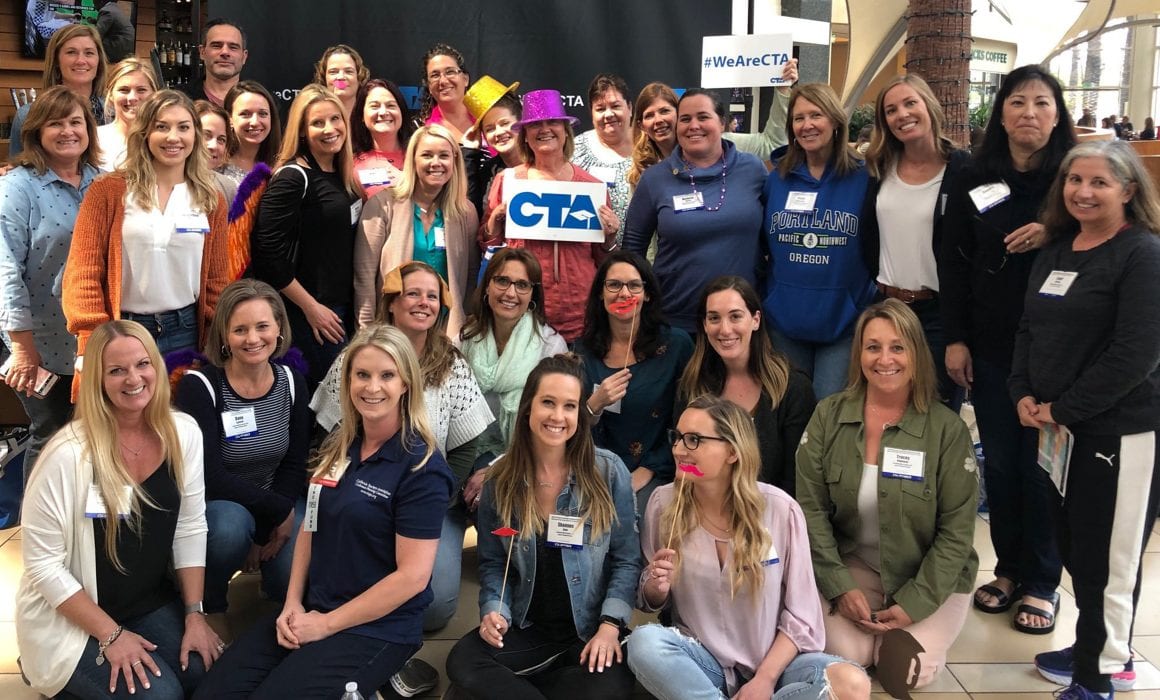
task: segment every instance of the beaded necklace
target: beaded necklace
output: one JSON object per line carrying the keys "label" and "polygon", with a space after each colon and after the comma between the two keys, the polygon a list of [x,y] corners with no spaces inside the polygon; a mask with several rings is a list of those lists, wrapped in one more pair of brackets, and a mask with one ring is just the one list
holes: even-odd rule
{"label": "beaded necklace", "polygon": [[[711,212],[719,211],[724,203],[726,195],[726,186],[725,179],[727,172],[727,167],[723,152],[720,161],[722,165],[720,199],[715,207],[704,206],[704,211]],[[689,175],[690,184],[692,187],[694,195],[699,194],[695,182],[693,175],[694,166],[690,163],[682,158],[685,170]]]}

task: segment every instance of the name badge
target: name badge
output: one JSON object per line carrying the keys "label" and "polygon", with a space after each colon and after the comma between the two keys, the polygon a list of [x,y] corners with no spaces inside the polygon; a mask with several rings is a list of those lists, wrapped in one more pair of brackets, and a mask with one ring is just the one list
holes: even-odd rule
{"label": "name badge", "polygon": [[762,566],[771,566],[777,564],[780,560],[776,551],[775,547],[772,542],[765,556],[762,561]]}
{"label": "name badge", "polygon": [[356,225],[359,220],[363,206],[363,201],[360,199],[352,203],[350,207],[351,225]]}
{"label": "name badge", "polygon": [[680,212],[696,210],[704,208],[703,192],[694,192],[692,193],[673,196],[673,206],[675,211]]}
{"label": "name badge", "polygon": [[1011,192],[1007,184],[1003,182],[996,182],[978,186],[969,191],[969,195],[980,214],[1005,201],[1010,198]]}
{"label": "name badge", "polygon": [[[617,401],[605,407],[603,410],[609,412],[620,414],[622,405],[622,400],[617,400]],[[594,384],[593,391],[594,393],[599,387],[599,383]]]}
{"label": "name badge", "polygon": [[187,214],[178,216],[175,218],[175,229],[177,233],[189,233],[208,234],[210,230],[208,219],[205,214]]}
{"label": "name badge", "polygon": [[377,168],[371,168],[359,171],[359,175],[360,183],[366,187],[375,186],[385,186],[391,184],[391,175],[387,168],[379,167]]}
{"label": "name badge", "polygon": [[337,480],[320,477],[314,477],[309,483],[306,507],[303,522],[303,528],[305,532],[317,532],[319,506],[322,490],[324,488],[334,488],[337,484]]}
{"label": "name badge", "polygon": [[446,236],[444,227],[434,227],[433,230],[435,248],[446,249]]}
{"label": "name badge", "polygon": [[254,407],[250,406],[238,410],[222,412],[221,417],[225,438],[230,441],[253,436],[258,434]]}
{"label": "name badge", "polygon": [[546,539],[548,544],[553,547],[562,548],[579,549],[583,547],[584,522],[582,518],[555,514],[550,514],[549,519]]}
{"label": "name badge", "polygon": [[617,180],[617,176],[615,168],[604,166],[594,166],[586,170],[594,177],[610,186],[616,185]]}
{"label": "name badge", "polygon": [[[106,518],[108,514],[108,509],[96,484],[91,484],[86,498],[85,513],[85,518]],[[117,516],[122,519],[127,518],[130,513],[129,506],[131,500],[132,486],[124,486],[120,502],[117,506]]]}
{"label": "name badge", "polygon": [[1039,290],[1039,294],[1043,296],[1056,297],[1064,297],[1076,279],[1079,273],[1073,271],[1061,271],[1053,270],[1048,276]]}
{"label": "name badge", "polygon": [[789,211],[806,212],[814,211],[817,196],[817,192],[791,191],[786,198],[785,209]]}
{"label": "name badge", "polygon": [[887,447],[884,452],[882,471],[883,476],[891,478],[898,478],[921,482],[923,478],[924,460],[925,456],[924,452]]}

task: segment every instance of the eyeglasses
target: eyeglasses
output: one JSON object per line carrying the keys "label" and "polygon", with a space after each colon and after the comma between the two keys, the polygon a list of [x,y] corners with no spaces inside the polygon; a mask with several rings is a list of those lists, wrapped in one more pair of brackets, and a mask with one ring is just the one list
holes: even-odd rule
{"label": "eyeglasses", "polygon": [[448,68],[442,71],[434,71],[427,76],[429,82],[432,83],[438,82],[442,78],[452,80],[465,72],[457,68]]}
{"label": "eyeglasses", "polygon": [[603,287],[608,293],[619,294],[623,288],[627,287],[630,293],[635,295],[641,293],[644,289],[644,284],[642,280],[632,280],[628,282],[624,282],[620,280],[610,279],[605,279]]}
{"label": "eyeglasses", "polygon": [[1008,254],[1005,246],[1002,241],[1009,234],[981,217],[976,213],[972,218],[977,222],[988,228],[999,236],[999,243],[1003,251],[1002,258],[996,266],[993,260],[983,265],[984,270],[987,274],[994,275],[998,274],[1005,266],[1008,260]]}
{"label": "eyeglasses", "polygon": [[499,291],[506,291],[514,284],[517,294],[524,295],[529,294],[536,284],[524,279],[514,280],[506,276],[495,276],[491,281]]}
{"label": "eyeglasses", "polygon": [[698,449],[702,441],[707,440],[714,440],[724,442],[728,442],[724,438],[711,436],[706,436],[695,433],[681,433],[674,429],[667,429],[668,442],[673,445],[681,441],[686,449],[693,451]]}

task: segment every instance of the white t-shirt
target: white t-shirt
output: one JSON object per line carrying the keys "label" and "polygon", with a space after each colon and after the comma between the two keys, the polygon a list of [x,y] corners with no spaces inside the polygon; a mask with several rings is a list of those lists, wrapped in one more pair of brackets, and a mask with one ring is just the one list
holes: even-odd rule
{"label": "white t-shirt", "polygon": [[98,167],[103,171],[110,172],[123,163],[127,153],[127,144],[126,140],[115,123],[97,126],[98,143],[101,150],[101,158]]}
{"label": "white t-shirt", "polygon": [[855,554],[875,571],[880,571],[880,525],[877,490],[879,473],[877,465],[865,463],[857,496],[857,505],[860,525]]}
{"label": "white t-shirt", "polygon": [[131,313],[150,314],[177,310],[193,304],[198,299],[205,237],[209,234],[208,216],[190,204],[189,193],[185,182],[175,186],[164,210],[141,209],[127,192],[125,196],[125,213],[122,231],[122,309]]}
{"label": "white t-shirt", "polygon": [[883,180],[876,201],[876,207],[880,238],[880,266],[878,281],[887,285],[909,290],[939,290],[936,260],[933,249],[933,228],[935,207],[945,170],[945,166],[928,182],[917,185],[906,184],[898,176],[895,164]]}

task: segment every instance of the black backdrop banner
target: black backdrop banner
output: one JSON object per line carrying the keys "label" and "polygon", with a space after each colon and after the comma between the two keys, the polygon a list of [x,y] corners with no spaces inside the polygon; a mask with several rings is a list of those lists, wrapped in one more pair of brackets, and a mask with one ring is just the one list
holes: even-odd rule
{"label": "black backdrop banner", "polygon": [[562,92],[568,111],[590,126],[587,89],[592,77],[601,72],[617,73],[628,82],[630,105],[643,85],[659,80],[679,89],[699,85],[702,36],[730,34],[730,4],[724,0],[477,0],[276,0],[209,0],[209,17],[226,17],[240,24],[247,32],[249,56],[242,75],[265,84],[286,107],[301,87],[312,81],[315,63],[328,46],[345,42],[360,52],[374,76],[390,79],[402,86],[412,107],[416,109],[422,57],[434,43],[449,43],[465,56],[472,82],[485,72],[505,84],[520,80],[519,92],[550,88]]}

